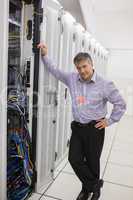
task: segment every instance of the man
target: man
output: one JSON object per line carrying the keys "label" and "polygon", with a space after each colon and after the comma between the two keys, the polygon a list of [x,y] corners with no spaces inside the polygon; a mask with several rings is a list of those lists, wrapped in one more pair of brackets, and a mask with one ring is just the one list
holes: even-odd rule
{"label": "man", "polygon": [[[126,110],[126,106],[125,102],[117,89],[112,81],[107,80],[100,76],[93,67],[93,62],[90,55],[82,52],[77,54],[74,59],[74,63],[76,67],[78,72],[67,73],[57,68],[47,56],[47,47],[43,44],[39,44],[37,47],[41,49],[42,59],[44,64],[48,71],[54,75],[57,79],[61,81],[69,87],[70,92],[72,100],[72,109],[74,121],[72,121],[71,125],[72,133],[70,141],[69,155],[68,159],[73,169],[80,180],[82,184],[82,189],[77,198],[77,200],[87,200],[91,195],[91,200],[98,200],[100,196],[100,189],[103,185],[103,181],[100,177],[100,156],[102,151],[104,140],[105,128],[116,122],[118,122]],[[111,114],[108,119],[105,118],[107,113],[107,103],[108,101],[113,104],[113,109]]]}

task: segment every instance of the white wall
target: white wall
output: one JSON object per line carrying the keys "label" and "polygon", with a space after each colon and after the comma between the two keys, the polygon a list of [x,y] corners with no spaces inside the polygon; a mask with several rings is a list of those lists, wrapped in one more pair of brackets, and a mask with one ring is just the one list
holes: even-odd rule
{"label": "white wall", "polygon": [[112,49],[114,50],[110,50],[110,57],[107,68],[107,74],[108,78],[114,80],[114,81],[119,89],[120,89],[120,91],[126,101],[127,105],[126,115],[131,116],[133,116],[133,65],[132,61],[133,55],[133,50],[131,49],[126,50],[122,49]]}
{"label": "white wall", "polygon": [[133,36],[133,30],[132,21],[133,15],[126,13],[116,13],[110,12],[112,13],[92,13],[92,10],[91,12],[93,17],[91,17],[89,22],[90,26],[88,29],[91,29],[91,32],[97,40],[101,42],[106,48],[117,48],[132,49],[133,47],[133,39],[132,34]]}
{"label": "white wall", "polygon": [[109,78],[110,77],[124,79],[133,79],[133,50],[131,49],[126,50],[128,49],[110,49],[110,56],[108,64],[108,70],[107,70]]}
{"label": "white wall", "polygon": [[[133,13],[131,8],[133,8],[133,2],[131,1],[123,0],[124,1],[118,0],[120,4],[114,0],[109,1],[101,0],[100,1],[96,0],[79,0],[83,14],[87,29],[92,33],[93,37],[107,48],[128,49],[133,49],[133,24],[132,26]],[[121,3],[125,1],[125,4],[123,3],[124,4]],[[114,4],[110,3],[114,1]],[[104,3],[103,5],[101,4]]]}

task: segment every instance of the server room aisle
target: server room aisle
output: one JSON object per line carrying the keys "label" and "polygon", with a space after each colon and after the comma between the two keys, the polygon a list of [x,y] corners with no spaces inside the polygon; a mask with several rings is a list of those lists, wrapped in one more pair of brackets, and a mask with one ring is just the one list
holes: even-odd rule
{"label": "server room aisle", "polygon": [[[133,147],[132,149],[133,143],[133,135],[132,130],[133,118],[131,117],[124,116],[118,124],[113,126],[106,129],[106,136],[105,140],[104,147],[101,158],[101,176],[105,181],[100,200],[109,200],[118,199],[125,200],[125,199],[129,200],[133,200]],[[55,200],[53,199],[62,200],[75,200],[78,194],[81,189],[81,185],[79,181],[75,175],[69,163],[62,169],[49,188],[45,192],[44,194],[34,194],[29,200]]]}

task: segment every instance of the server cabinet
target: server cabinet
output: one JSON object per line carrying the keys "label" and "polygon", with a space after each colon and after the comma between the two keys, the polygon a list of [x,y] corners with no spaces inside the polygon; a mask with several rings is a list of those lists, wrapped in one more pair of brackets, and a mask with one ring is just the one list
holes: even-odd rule
{"label": "server cabinet", "polygon": [[106,70],[105,57],[105,49],[102,47],[100,47],[101,54],[99,59],[100,67],[101,68],[98,68],[99,73],[104,76],[106,76]]}
{"label": "server cabinet", "polygon": [[[56,149],[57,155],[55,165],[55,169],[58,165],[63,159],[67,154],[68,147],[69,143],[70,133],[71,110],[71,100],[68,88],[63,83],[59,82],[59,102],[57,116],[57,121],[56,140]],[[69,73],[72,69],[72,65],[70,65],[70,60],[69,62],[70,56],[70,49],[72,48],[72,44],[70,43],[70,39],[72,36],[72,32],[74,20],[72,16],[66,12],[62,12],[60,19],[62,30],[60,40],[60,62],[59,67],[64,71],[69,71]]]}
{"label": "server cabinet", "polygon": [[91,38],[90,45],[90,54],[92,58],[94,65],[95,66],[96,62],[95,64],[95,60],[96,46],[96,40],[93,38]]}
{"label": "server cabinet", "polygon": [[91,35],[87,32],[85,32],[84,35],[84,52],[90,53],[89,52],[89,46],[91,38]]}
{"label": "server cabinet", "polygon": [[33,86],[34,68],[34,62],[33,43],[33,29],[34,11],[33,4],[29,4],[29,5],[23,3],[22,18],[22,35],[21,54],[21,67],[24,69],[20,69],[24,72],[26,77],[27,95],[27,114],[28,114],[27,118],[30,135],[32,138],[32,116],[33,110],[32,112],[33,98]]}
{"label": "server cabinet", "polygon": [[85,51],[83,49],[85,48],[81,45],[83,45],[83,35],[84,29],[81,25],[77,23],[76,25],[75,23],[75,35],[76,41],[75,54],[80,53],[78,52]]}
{"label": "server cabinet", "polygon": [[101,69],[101,65],[100,52],[100,45],[97,41],[96,44],[96,57],[95,66],[97,71]]}
{"label": "server cabinet", "polygon": [[1,45],[0,52],[0,81],[0,89],[1,93],[0,98],[0,153],[0,167],[1,171],[0,178],[0,198],[3,200],[7,199],[6,198],[6,180],[7,180],[6,176],[7,172],[6,173],[7,159],[7,133],[6,135],[7,129],[7,82],[8,62],[8,22],[9,12],[8,14],[9,6],[9,1],[7,0],[3,1],[0,1],[0,9],[1,7],[0,16],[1,21],[0,32],[0,47]]}
{"label": "server cabinet", "polygon": [[88,45],[87,49],[89,54],[92,55],[92,42],[91,44],[92,36],[91,38],[90,36]]}
{"label": "server cabinet", "polygon": [[[25,66],[27,68],[24,63],[24,59],[30,58],[31,56],[30,52],[32,52],[32,45],[28,45],[27,45],[29,52],[25,46],[25,34],[27,34],[26,30],[24,30],[24,26],[27,28],[25,17],[29,17],[26,11],[26,7],[24,1],[19,0],[19,1],[10,0],[9,3],[9,10],[8,8],[9,14],[8,22],[9,27],[8,42],[8,96],[7,94],[8,101],[7,128],[8,126],[7,133],[7,178],[7,198],[12,199],[23,199],[27,197],[31,192],[32,188],[33,166],[31,160],[31,140],[28,129],[27,125],[28,119],[26,115],[30,113],[27,110],[27,99],[26,101],[27,93],[27,83],[26,81],[27,75],[25,72]],[[29,9],[29,15],[33,15],[33,9]],[[30,39],[32,44],[32,31],[31,33]],[[24,54],[26,50],[27,54]],[[25,49],[25,51],[22,50]],[[30,85],[30,79],[29,82]]]}
{"label": "server cabinet", "polygon": [[[76,49],[74,48],[76,48],[76,44],[75,29],[75,19],[73,19],[69,20],[69,21],[71,29],[69,30],[70,36],[69,42],[69,46],[68,63],[68,67],[70,72],[75,71],[76,71],[76,68],[73,62],[73,60],[75,56]],[[65,123],[65,134],[67,135],[67,139],[66,142],[67,142],[64,147],[66,148],[66,144],[68,148],[69,146],[69,145],[71,134],[71,129],[70,124],[73,119],[72,112],[71,98],[70,93],[68,93],[67,98],[67,113],[66,111],[67,119],[67,123]]]}
{"label": "server cabinet", "polygon": [[73,60],[76,54],[76,40],[75,27],[75,23],[74,23],[72,31],[72,34],[70,40],[71,48],[70,49],[70,53],[69,58],[70,56],[69,62],[70,62],[69,66],[72,66],[72,70],[71,68],[72,71],[76,71],[76,68],[74,63]]}
{"label": "server cabinet", "polygon": [[[53,173],[55,157],[56,156],[55,151],[56,130],[57,116],[57,103],[58,98],[57,95],[58,81],[47,71],[40,58],[40,64],[39,83],[38,118],[37,141],[37,155],[36,159],[37,171],[37,178],[36,191],[41,192],[45,189],[46,185],[50,183],[53,179]],[[47,44],[48,48],[48,53],[49,57],[57,63],[57,67],[59,64],[58,60],[59,52],[59,43],[60,27],[60,23],[58,19],[59,13],[61,6],[57,3],[53,1],[48,1],[47,4],[43,4],[43,22],[41,25],[41,40]]]}

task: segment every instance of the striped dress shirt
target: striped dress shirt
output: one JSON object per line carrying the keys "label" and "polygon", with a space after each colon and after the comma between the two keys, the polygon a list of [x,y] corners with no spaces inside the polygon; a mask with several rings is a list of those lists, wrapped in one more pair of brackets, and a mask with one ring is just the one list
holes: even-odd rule
{"label": "striped dress shirt", "polygon": [[109,102],[114,105],[111,114],[107,120],[108,126],[116,122],[118,122],[124,113],[126,109],[126,103],[113,82],[104,78],[100,75],[94,69],[94,72],[90,80],[85,81],[81,78],[79,73],[77,72],[66,72],[57,68],[56,64],[46,55],[47,56],[42,56],[42,60],[44,64],[44,65],[51,74],[56,78],[64,83],[69,89],[71,97],[72,103],[72,111],[74,120],[81,123],[87,123],[93,120],[98,120],[102,118],[106,118],[107,112],[107,102]]}

